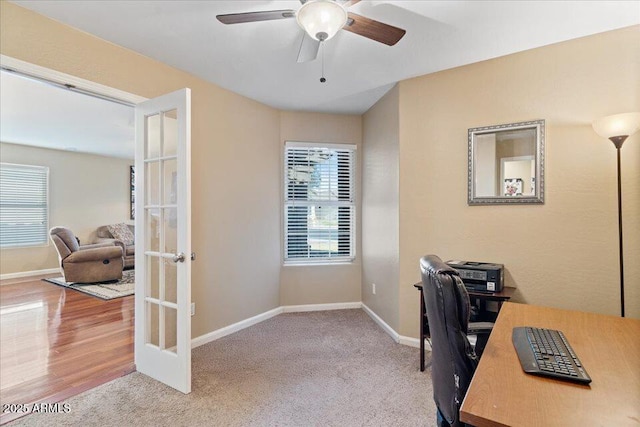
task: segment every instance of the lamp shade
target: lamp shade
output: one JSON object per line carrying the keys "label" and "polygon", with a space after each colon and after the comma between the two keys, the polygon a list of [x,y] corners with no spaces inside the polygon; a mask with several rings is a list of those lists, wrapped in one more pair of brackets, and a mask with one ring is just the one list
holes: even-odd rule
{"label": "lamp shade", "polygon": [[344,26],[347,21],[347,12],[342,6],[334,1],[328,0],[309,0],[298,11],[296,16],[298,24],[315,40],[324,41],[331,38]]}
{"label": "lamp shade", "polygon": [[607,116],[594,121],[592,124],[594,131],[601,136],[605,138],[609,138],[623,136],[630,136],[640,130],[640,112],[632,112]]}

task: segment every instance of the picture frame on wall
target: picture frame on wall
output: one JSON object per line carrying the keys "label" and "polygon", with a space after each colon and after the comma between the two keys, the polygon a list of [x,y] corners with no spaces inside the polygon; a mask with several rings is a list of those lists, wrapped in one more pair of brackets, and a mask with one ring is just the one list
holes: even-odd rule
{"label": "picture frame on wall", "polygon": [[504,179],[504,196],[523,196],[523,180],[520,178],[515,178],[513,179]]}
{"label": "picture frame on wall", "polygon": [[135,219],[135,166],[130,166],[130,219]]}

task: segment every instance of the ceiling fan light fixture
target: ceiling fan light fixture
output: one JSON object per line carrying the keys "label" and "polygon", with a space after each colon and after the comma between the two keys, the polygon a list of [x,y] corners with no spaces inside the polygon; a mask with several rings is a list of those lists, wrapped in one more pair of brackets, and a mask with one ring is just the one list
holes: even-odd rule
{"label": "ceiling fan light fixture", "polygon": [[296,17],[298,23],[313,39],[321,41],[325,41],[331,38],[346,24],[348,16],[346,11],[343,6],[332,0],[317,0],[313,1],[307,1],[298,11]]}

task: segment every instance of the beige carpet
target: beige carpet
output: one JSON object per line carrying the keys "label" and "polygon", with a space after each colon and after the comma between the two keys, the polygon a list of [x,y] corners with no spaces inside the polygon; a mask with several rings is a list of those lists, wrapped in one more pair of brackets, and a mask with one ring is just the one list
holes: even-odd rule
{"label": "beige carpet", "polygon": [[195,349],[193,353],[193,385],[191,394],[185,395],[137,373],[116,380],[68,400],[70,414],[33,414],[13,422],[8,426],[327,426],[435,426],[435,414],[429,369],[421,373],[418,368],[418,349],[397,344],[361,310],[337,310],[324,312],[283,314],[231,335]]}

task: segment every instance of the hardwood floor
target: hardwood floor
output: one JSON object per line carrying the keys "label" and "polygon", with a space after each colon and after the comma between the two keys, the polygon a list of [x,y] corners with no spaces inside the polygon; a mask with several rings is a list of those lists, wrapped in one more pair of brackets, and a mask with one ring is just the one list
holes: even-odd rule
{"label": "hardwood floor", "polygon": [[[4,281],[0,288],[0,403],[8,404],[54,403],[134,371],[134,296],[106,301],[42,281],[38,278]],[[0,424],[7,422],[20,415],[1,413]]]}

